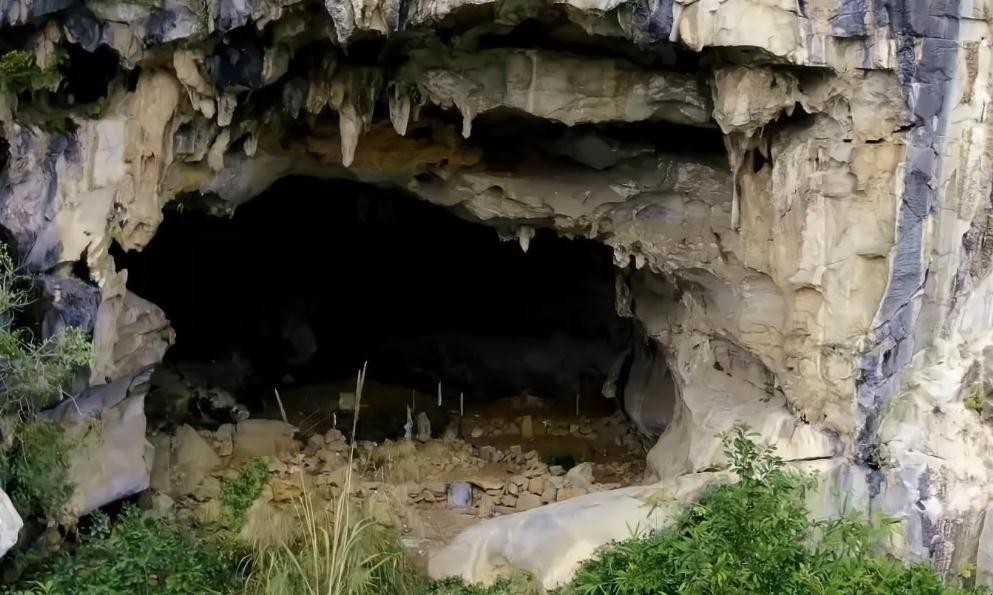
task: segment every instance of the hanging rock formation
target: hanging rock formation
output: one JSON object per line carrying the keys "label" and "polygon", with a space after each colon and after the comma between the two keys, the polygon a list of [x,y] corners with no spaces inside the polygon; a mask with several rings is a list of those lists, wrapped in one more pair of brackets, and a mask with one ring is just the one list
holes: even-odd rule
{"label": "hanging rock formation", "polygon": [[[87,68],[85,56],[112,50],[117,67],[83,82],[70,76],[57,90],[16,90],[0,80],[0,222],[30,269],[66,281],[84,269],[99,298],[78,301],[73,319],[91,324],[97,355],[90,383],[110,384],[160,360],[174,335],[159,307],[129,292],[108,251],[112,242],[138,251],[151,240],[169,202],[194,195],[224,215],[285,175],[341,177],[397,186],[518,239],[524,249],[535,226],[599,240],[613,248],[619,268],[618,311],[639,320],[642,330],[623,397],[640,428],[662,433],[648,461],[661,486],[673,486],[724,465],[715,434],[744,419],[787,458],[822,468],[826,494],[845,493],[853,506],[902,520],[896,554],[931,561],[944,573],[978,562],[981,576],[991,576],[987,508],[993,505],[993,389],[987,375],[993,368],[993,232],[990,5],[981,3],[552,0],[545,2],[434,0],[307,3],[294,1],[129,2],[0,0],[0,34],[9,45],[32,54],[39,70]],[[482,525],[458,543],[488,543],[485,557],[468,560],[448,551],[443,569],[475,578],[516,559],[501,545],[519,532],[537,540],[538,522],[508,521]],[[543,561],[548,585],[562,581],[579,554]],[[57,48],[79,46],[60,67]],[[528,518],[556,514],[552,505]],[[676,393],[660,388],[671,375]]]}

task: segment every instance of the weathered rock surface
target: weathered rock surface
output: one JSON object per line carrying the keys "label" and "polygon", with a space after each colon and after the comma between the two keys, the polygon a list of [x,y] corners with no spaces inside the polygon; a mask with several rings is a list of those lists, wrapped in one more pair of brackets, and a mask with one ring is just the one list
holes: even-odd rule
{"label": "weathered rock surface", "polygon": [[23,526],[23,522],[7,494],[2,490],[0,490],[0,559],[17,543],[20,530]]}
{"label": "weathered rock surface", "polygon": [[[988,372],[993,371],[992,139],[990,11],[986,5],[917,3],[639,2],[570,0],[545,4],[450,0],[327,2],[321,19],[299,2],[116,3],[0,1],[0,33],[33,21],[17,38],[43,68],[55,63],[58,44],[113,48],[121,59],[97,111],[57,93],[41,97],[0,91],[0,222],[30,269],[45,274],[53,300],[47,330],[70,324],[93,330],[97,356],[90,381],[120,395],[101,422],[131,427],[113,449],[132,481],[112,482],[74,503],[81,510],[139,486],[144,443],[136,437],[141,401],[117,383],[160,359],[174,336],[160,308],[129,292],[109,253],[112,243],[139,250],[153,237],[165,205],[182,195],[199,192],[217,213],[228,213],[281,177],[296,174],[390,183],[491,226],[526,249],[537,226],[611,245],[619,267],[617,307],[643,327],[624,386],[625,406],[643,432],[662,435],[648,461],[662,485],[725,465],[715,434],[745,420],[789,460],[842,462],[830,475],[859,506],[900,518],[904,530],[896,553],[933,561],[943,573],[977,563],[980,577],[990,576],[989,531],[979,525],[993,498],[993,430]],[[502,520],[471,535],[492,544],[538,539],[534,522]],[[381,60],[356,58],[345,51],[350,41],[377,34]],[[52,126],[45,102],[68,112],[76,129]],[[84,270],[96,289],[73,282],[73,270]],[[563,552],[584,536],[563,529]],[[521,518],[549,518],[544,505]]]}
{"label": "weathered rock surface", "polygon": [[598,546],[630,537],[632,531],[641,532],[660,527],[671,520],[677,501],[691,499],[702,484],[697,478],[691,481],[680,481],[678,487],[670,493],[670,504],[655,508],[646,506],[644,499],[659,492],[658,488],[632,487],[586,495],[556,504],[538,507],[521,513],[495,518],[469,528],[430,560],[429,571],[433,577],[459,576],[472,581],[492,581],[508,566],[523,569],[533,574],[545,588],[555,588],[567,582],[581,561],[589,557]]}
{"label": "weathered rock surface", "polygon": [[246,461],[261,457],[284,458],[295,452],[297,448],[293,438],[297,428],[278,420],[252,419],[240,422],[234,429],[232,458],[236,461]]}
{"label": "weathered rock surface", "polygon": [[76,445],[69,457],[69,480],[75,488],[65,511],[70,517],[77,518],[105,505],[148,489],[155,450],[146,439],[146,420],[143,406],[151,373],[149,368],[136,373],[88,390],[74,399],[66,401],[44,414],[64,428],[70,444]]}

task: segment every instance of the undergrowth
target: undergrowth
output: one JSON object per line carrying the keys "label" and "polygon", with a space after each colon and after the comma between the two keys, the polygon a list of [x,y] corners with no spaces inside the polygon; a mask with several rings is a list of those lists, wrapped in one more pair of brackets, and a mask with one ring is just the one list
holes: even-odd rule
{"label": "undergrowth", "polygon": [[186,527],[180,527],[168,521],[150,517],[131,507],[126,507],[112,529],[108,521],[98,513],[90,531],[83,536],[71,556],[67,553],[36,562],[34,567],[29,566],[19,590],[8,592],[17,595],[69,594],[78,595],[171,595],[240,593],[244,583],[236,552],[210,542],[207,536],[193,533]]}
{"label": "undergrowth", "polygon": [[[0,88],[16,93],[47,88],[51,89],[57,87],[62,78],[57,68],[42,69],[37,64],[34,55],[24,50],[13,50],[0,55]],[[65,51],[58,51],[56,57],[58,64],[65,61]]]}
{"label": "undergrowth", "polygon": [[814,476],[790,470],[770,449],[760,445],[740,426],[724,437],[725,451],[740,481],[712,489],[696,504],[687,508],[668,529],[606,546],[581,566],[569,591],[579,595],[849,595],[954,595],[974,592],[946,585],[928,564],[907,565],[880,552],[877,547],[885,533],[885,527],[873,527],[856,514],[830,520],[811,520],[803,497],[815,483]]}
{"label": "undergrowth", "polygon": [[74,371],[89,364],[91,360],[92,350],[86,333],[79,329],[69,328],[59,334],[42,341],[36,341],[28,330],[14,325],[22,310],[31,303],[30,279],[19,271],[7,251],[0,245],[0,415],[15,413],[28,418],[37,411],[62,400],[69,386]]}
{"label": "undergrowth", "polygon": [[13,430],[13,445],[0,459],[0,487],[10,496],[15,508],[23,517],[40,516],[56,520],[73,492],[68,475],[68,446],[62,429],[53,421],[36,419],[32,421],[19,423]]}
{"label": "undergrowth", "polygon": [[465,583],[461,578],[453,577],[432,582],[424,587],[423,595],[536,595],[542,592],[530,576],[520,575],[512,578],[502,577],[490,585],[478,585]]}
{"label": "undergrowth", "polygon": [[[31,302],[30,279],[19,271],[5,248],[0,245],[0,416],[4,419],[0,449],[0,487],[9,494],[18,512],[25,517],[43,516],[56,520],[72,492],[68,470],[68,446],[61,429],[56,423],[36,417],[37,411],[61,400],[70,384],[73,373],[90,362],[92,352],[86,333],[72,328],[43,341],[35,341],[29,331],[17,324],[23,311]],[[0,60],[0,72],[10,76],[11,63]]]}
{"label": "undergrowth", "polygon": [[223,485],[221,494],[222,512],[222,520],[226,525],[237,528],[244,522],[247,511],[263,491],[269,480],[270,474],[266,461],[259,459],[255,459],[243,466],[237,476]]}

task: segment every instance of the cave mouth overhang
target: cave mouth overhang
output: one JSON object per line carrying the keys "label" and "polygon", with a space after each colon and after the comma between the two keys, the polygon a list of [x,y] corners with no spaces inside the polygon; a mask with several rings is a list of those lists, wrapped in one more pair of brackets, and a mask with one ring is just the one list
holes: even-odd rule
{"label": "cave mouth overhang", "polygon": [[[799,162],[781,162],[777,150],[805,137],[783,112],[830,124],[829,107],[853,89],[886,90],[887,81],[870,75],[860,88],[825,71],[799,73],[781,60],[734,56],[713,48],[695,52],[670,42],[647,45],[618,28],[595,28],[569,7],[556,7],[549,18],[528,12],[499,15],[484,6],[477,12],[385,38],[355,37],[347,52],[312,27],[241,27],[220,37],[154,49],[137,70],[109,82],[107,110],[98,118],[84,121],[71,142],[58,133],[33,142],[24,128],[10,135],[18,161],[28,152],[57,156],[62,152],[100,155],[101,175],[68,205],[86,205],[83,217],[64,209],[72,222],[53,223],[33,246],[40,269],[53,271],[61,254],[84,259],[104,298],[95,334],[98,356],[91,379],[98,384],[159,360],[169,335],[158,308],[127,289],[106,255],[112,238],[127,250],[148,246],[162,220],[162,207],[187,193],[211,196],[216,212],[233,212],[281,178],[302,175],[395,184],[431,202],[497,227],[520,244],[529,242],[536,227],[592,239],[610,246],[616,264],[650,271],[668,284],[699,276],[670,302],[620,287],[616,305],[645,327],[643,359],[629,370],[672,369],[676,388],[701,387],[712,381],[724,391],[725,378],[698,378],[697,368],[734,378],[740,369],[747,377],[748,399],[706,392],[699,401],[754,410],[785,409],[783,392],[768,377],[788,379],[795,400],[821,420],[823,390],[806,390],[808,379],[783,348],[794,283],[765,253],[777,230],[765,230],[781,206],[765,199],[775,171],[805,171]],[[91,165],[62,162],[58,186]],[[658,392],[648,378],[642,384],[643,403]],[[754,98],[744,110],[734,98],[746,95]],[[75,225],[85,233],[64,234],[67,225]],[[883,121],[898,119],[889,104]],[[696,360],[679,361],[687,353],[703,354]],[[820,296],[807,294],[813,312]],[[793,209],[789,217],[802,217],[806,209]],[[846,389],[829,386],[832,398]],[[711,440],[716,429],[699,428]],[[700,458],[692,467],[713,466]]]}
{"label": "cave mouth overhang", "polygon": [[[169,365],[187,369],[217,361],[218,370],[207,375],[257,410],[271,399],[273,389],[349,379],[367,361],[371,380],[400,385],[430,396],[439,386],[447,396],[465,398],[468,408],[501,398],[530,395],[557,401],[561,410],[605,416],[625,402],[624,385],[646,340],[637,320],[617,314],[617,288],[623,277],[610,247],[590,239],[561,237],[553,229],[522,228],[510,220],[491,220],[485,225],[423,201],[396,187],[308,177],[287,177],[238,208],[230,218],[213,215],[203,197],[191,196],[172,205],[152,241],[140,252],[113,249],[118,266],[128,270],[128,289],[162,308],[175,329],[177,341],[165,358]],[[389,420],[377,425],[402,429],[404,406],[398,402]],[[241,377],[225,377],[221,369],[236,360],[244,364]],[[665,425],[655,420],[638,426],[658,431]]]}

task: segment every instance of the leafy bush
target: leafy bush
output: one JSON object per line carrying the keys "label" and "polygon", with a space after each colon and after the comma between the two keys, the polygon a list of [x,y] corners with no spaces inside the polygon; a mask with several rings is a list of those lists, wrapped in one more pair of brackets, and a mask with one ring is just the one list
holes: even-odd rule
{"label": "leafy bush", "polygon": [[236,477],[223,485],[221,494],[222,510],[222,518],[227,525],[234,527],[240,526],[244,522],[246,513],[252,504],[261,494],[268,482],[270,474],[266,462],[260,459],[256,459],[243,466]]}
{"label": "leafy bush", "polygon": [[29,88],[33,79],[42,73],[37,66],[33,55],[25,51],[19,50],[14,50],[0,56],[0,84],[16,91],[22,89]]}
{"label": "leafy bush", "polygon": [[20,423],[14,431],[14,446],[0,458],[0,486],[8,493],[15,507],[22,516],[43,516],[53,519],[57,518],[71,495],[72,489],[68,477],[68,448],[61,428],[53,421],[37,419],[33,421]]}
{"label": "leafy bush", "polygon": [[580,568],[570,590],[581,595],[716,595],[720,594],[791,595],[795,594],[950,595],[970,592],[946,586],[928,564],[907,565],[874,551],[880,532],[855,515],[833,520],[810,520],[804,501],[805,492],[814,485],[814,477],[792,471],[769,448],[760,446],[741,426],[724,436],[725,451],[740,481],[713,489],[683,513],[669,529],[607,546]]}
{"label": "leafy bush", "polygon": [[530,577],[502,578],[497,580],[494,584],[487,586],[471,584],[466,584],[461,578],[452,577],[432,582],[425,588],[424,595],[529,595],[541,592],[531,581]]}
{"label": "leafy bush", "polygon": [[[0,55],[0,88],[4,88],[15,93],[46,88],[54,89],[61,82],[61,76],[56,68],[42,69],[36,64],[34,55],[26,51],[20,50],[14,50]],[[56,57],[60,63],[65,60],[65,52],[59,51]]]}
{"label": "leafy bush", "polygon": [[61,400],[75,370],[90,363],[92,352],[87,336],[82,330],[70,328],[60,335],[37,343],[25,329],[15,327],[15,321],[19,312],[30,303],[29,280],[17,270],[10,255],[0,245],[0,415],[15,412],[27,415]]}
{"label": "leafy bush", "polygon": [[82,538],[73,555],[66,554],[41,562],[26,572],[19,594],[36,595],[51,593],[82,595],[111,595],[124,593],[139,595],[171,595],[239,593],[244,584],[235,555],[182,528],[163,520],[146,517],[136,508],[126,507],[112,530],[107,522],[95,522],[93,530]]}

